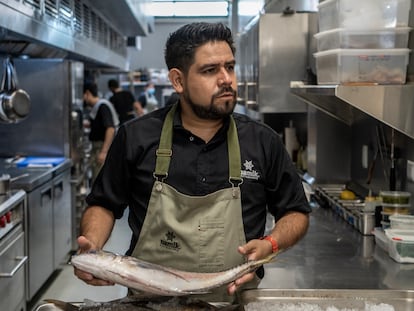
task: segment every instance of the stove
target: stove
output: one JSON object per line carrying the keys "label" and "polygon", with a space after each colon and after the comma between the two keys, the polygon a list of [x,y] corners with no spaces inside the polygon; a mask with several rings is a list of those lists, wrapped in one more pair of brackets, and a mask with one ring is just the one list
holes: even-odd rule
{"label": "stove", "polygon": [[26,224],[26,192],[22,190],[11,190],[5,195],[0,196],[0,310],[21,311],[26,309],[26,264],[28,259],[25,232]]}
{"label": "stove", "polygon": [[364,235],[373,235],[373,230],[376,224],[376,213],[375,206],[365,204],[365,199],[357,194],[355,200],[341,200],[340,195],[343,190],[347,189],[347,185],[343,184],[321,184],[316,186],[314,194],[314,197],[321,207],[331,208],[335,213],[354,228]]}

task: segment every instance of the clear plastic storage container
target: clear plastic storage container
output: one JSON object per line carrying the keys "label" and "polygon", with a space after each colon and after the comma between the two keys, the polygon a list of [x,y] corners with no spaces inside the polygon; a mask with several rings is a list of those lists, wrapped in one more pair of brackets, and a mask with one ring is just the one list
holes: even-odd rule
{"label": "clear plastic storage container", "polygon": [[412,230],[413,232],[412,234],[414,235],[414,215],[403,215],[395,214],[389,216],[390,224],[390,228],[395,229]]}
{"label": "clear plastic storage container", "polygon": [[389,246],[388,250],[389,256],[399,263],[414,263],[414,236],[413,231],[402,230],[396,229],[385,229],[385,233],[389,240]]}
{"label": "clear plastic storage container", "polygon": [[406,81],[406,75],[410,49],[336,49],[315,53],[317,77],[318,84],[337,84],[361,82],[366,83],[391,84],[404,84]]}
{"label": "clear plastic storage container", "polygon": [[339,28],[318,33],[314,36],[317,42],[317,50],[322,51],[334,49],[380,49],[403,48],[407,48],[410,29],[412,28],[406,27],[400,28],[386,28],[374,30],[363,30]]}
{"label": "clear plastic storage container", "polygon": [[408,26],[409,16],[409,12],[411,8],[411,0],[325,0],[318,5],[319,30],[324,31],[337,28],[365,29],[391,28],[396,27],[404,27]]}
{"label": "clear plastic storage container", "polygon": [[388,204],[409,204],[410,202],[411,194],[410,192],[398,191],[380,191],[379,195],[382,199],[382,202]]}

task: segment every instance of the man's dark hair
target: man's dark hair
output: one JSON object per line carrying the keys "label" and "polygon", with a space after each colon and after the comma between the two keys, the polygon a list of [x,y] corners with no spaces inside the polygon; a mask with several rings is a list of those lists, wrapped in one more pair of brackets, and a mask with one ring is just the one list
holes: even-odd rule
{"label": "man's dark hair", "polygon": [[119,88],[119,82],[115,79],[110,79],[108,82],[108,88],[111,89],[115,89]]}
{"label": "man's dark hair", "polygon": [[233,55],[235,54],[235,50],[234,41],[230,29],[222,23],[217,23],[198,22],[189,24],[183,26],[171,34],[167,40],[165,50],[165,61],[168,69],[177,68],[187,74],[189,68],[193,63],[196,49],[206,43],[211,42],[223,41],[227,42],[232,51]]}
{"label": "man's dark hair", "polygon": [[83,93],[86,93],[84,92],[89,91],[93,96],[97,97],[98,95],[98,88],[96,83],[91,82],[87,82],[86,84],[85,82],[83,89]]}

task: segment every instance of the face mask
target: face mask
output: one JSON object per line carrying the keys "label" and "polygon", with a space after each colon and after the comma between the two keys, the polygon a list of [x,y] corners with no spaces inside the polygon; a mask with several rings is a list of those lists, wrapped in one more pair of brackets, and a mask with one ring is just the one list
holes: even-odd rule
{"label": "face mask", "polygon": [[155,89],[153,88],[149,88],[147,91],[149,95],[154,95],[155,93]]}

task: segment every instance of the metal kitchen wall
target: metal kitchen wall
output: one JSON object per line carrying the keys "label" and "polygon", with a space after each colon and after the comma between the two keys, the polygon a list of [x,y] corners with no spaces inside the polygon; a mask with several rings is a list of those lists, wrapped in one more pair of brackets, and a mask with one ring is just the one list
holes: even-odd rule
{"label": "metal kitchen wall", "polygon": [[[71,203],[72,219],[72,234],[75,238],[78,233],[78,220],[85,204],[83,199],[85,191],[84,187],[88,188],[87,163],[88,159],[85,154],[86,141],[84,137],[83,124],[83,98],[84,64],[80,62],[61,59],[14,59],[16,70],[19,80],[19,86],[27,91],[31,98],[31,110],[28,116],[18,123],[0,124],[0,158],[21,156],[64,157],[71,160],[71,192],[64,193],[67,203]],[[76,243],[74,239],[72,248],[76,249]]]}
{"label": "metal kitchen wall", "polygon": [[[290,91],[309,105],[308,112],[308,162],[309,172],[316,177],[317,183],[332,183],[354,181],[377,194],[381,190],[389,190],[390,186],[391,152],[391,146],[394,145],[394,160],[397,179],[396,189],[414,192],[414,183],[407,178],[407,161],[414,161],[414,125],[413,74],[414,63],[413,53],[411,53],[408,68],[407,83],[401,86],[397,85],[361,87],[336,85],[326,86],[319,86],[312,82],[304,88],[293,86]],[[409,26],[414,27],[414,11],[410,10]],[[410,33],[409,44],[410,49],[414,47],[413,33]],[[311,53],[316,51],[311,42]],[[316,70],[311,66],[313,73],[317,74]],[[374,167],[371,175],[370,167]],[[302,92],[306,87],[307,91]]]}
{"label": "metal kitchen wall", "polygon": [[[390,92],[382,96],[381,86],[363,98],[349,98],[358,100],[363,107],[357,108],[334,94],[329,95],[329,90],[321,88],[318,92],[311,90],[305,98],[298,96],[291,105],[291,98],[297,95],[295,86],[291,87],[291,81],[297,81],[312,85],[316,85],[313,53],[317,51],[313,35],[318,31],[317,15],[312,13],[297,13],[287,16],[280,13],[266,13],[252,20],[240,37],[239,51],[239,102],[260,113],[262,120],[280,132],[280,124],[284,124],[295,115],[306,115],[302,120],[306,125],[300,124],[300,128],[305,129],[308,164],[308,171],[316,177],[317,182],[325,183],[355,181],[376,192],[389,189],[390,154],[391,138],[394,131],[394,142],[396,149],[397,190],[413,190],[414,184],[407,179],[407,160],[414,161],[414,146],[412,126],[414,104],[410,87],[413,69],[412,52],[408,72],[408,91],[394,92],[391,85]],[[364,108],[382,112],[382,116],[376,117],[364,110]],[[376,166],[368,184],[369,167],[375,161]],[[305,16],[309,16],[308,28],[302,27]],[[394,123],[396,130],[392,130],[392,121],[398,117],[402,121]],[[296,17],[301,18],[302,22],[288,23]],[[410,26],[413,26],[413,10],[411,10]],[[411,33],[409,43],[410,48],[414,46]],[[301,65],[295,68],[295,59]],[[381,147],[378,142],[378,135],[381,139]]]}
{"label": "metal kitchen wall", "polygon": [[31,98],[31,110],[27,118],[17,124],[0,124],[0,157],[21,155],[42,156],[62,156],[76,160],[79,156],[79,151],[81,147],[81,133],[77,130],[82,130],[82,125],[78,119],[72,120],[73,114],[82,109],[83,102],[82,98],[83,76],[83,63],[58,59],[14,59],[19,87],[26,90]]}
{"label": "metal kitchen wall", "polygon": [[254,19],[241,35],[239,41],[239,64],[240,69],[239,86],[239,102],[254,110],[258,110],[261,113],[286,113],[307,112],[306,104],[291,94],[289,89],[290,81],[301,80],[307,80],[307,74],[309,54],[309,29],[311,24],[316,22],[316,13],[293,13],[289,14],[279,13],[267,13]]}

